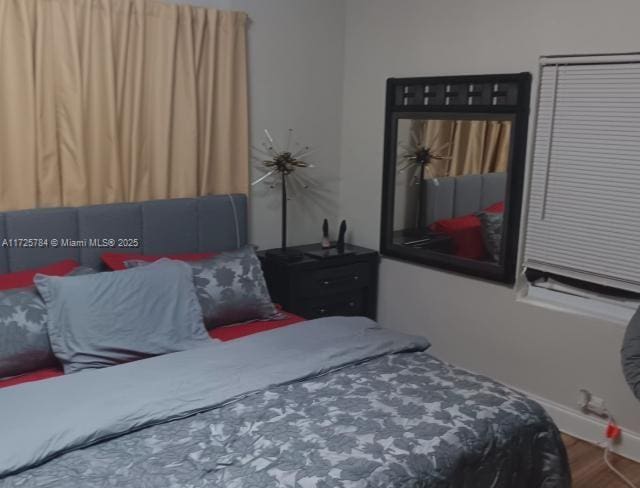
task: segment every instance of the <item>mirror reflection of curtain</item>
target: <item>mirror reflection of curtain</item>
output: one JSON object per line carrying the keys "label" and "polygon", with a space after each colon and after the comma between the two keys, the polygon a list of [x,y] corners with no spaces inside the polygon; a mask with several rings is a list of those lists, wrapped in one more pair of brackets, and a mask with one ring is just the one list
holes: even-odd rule
{"label": "mirror reflection of curtain", "polygon": [[458,176],[472,174],[481,174],[495,172],[507,172],[510,148],[511,121],[467,120],[430,120],[428,121],[414,121],[413,129],[416,139],[420,144],[430,148],[433,154],[450,158],[446,160],[432,160],[430,177]]}
{"label": "mirror reflection of curtain", "polygon": [[0,210],[56,206],[68,206],[194,196],[216,193],[247,193],[249,173],[245,14],[145,0],[0,0],[0,57],[2,64],[0,83]]}

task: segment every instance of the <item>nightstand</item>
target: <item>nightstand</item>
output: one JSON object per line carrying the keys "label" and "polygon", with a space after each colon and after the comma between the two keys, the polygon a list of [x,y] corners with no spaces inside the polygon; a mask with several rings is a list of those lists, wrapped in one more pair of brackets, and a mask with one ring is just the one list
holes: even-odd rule
{"label": "nightstand", "polygon": [[273,301],[283,306],[285,310],[309,319],[333,315],[361,315],[375,319],[377,302],[377,287],[379,256],[376,251],[352,245],[345,245],[345,254],[326,258],[315,258],[304,253],[321,250],[319,244],[296,246],[292,248],[303,253],[303,258],[292,262],[266,255],[267,251],[258,252],[267,284]]}

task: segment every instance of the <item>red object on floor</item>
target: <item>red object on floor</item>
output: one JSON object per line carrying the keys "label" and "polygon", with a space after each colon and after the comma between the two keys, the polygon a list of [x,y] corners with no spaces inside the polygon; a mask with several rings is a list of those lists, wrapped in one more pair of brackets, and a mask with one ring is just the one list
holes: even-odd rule
{"label": "red object on floor", "polygon": [[[210,337],[226,342],[243,337],[258,333],[290,325],[305,321],[302,317],[286,312],[286,317],[280,320],[264,321],[233,325],[216,328],[209,332]],[[62,369],[54,368],[49,368],[2,380],[0,378],[0,389],[6,387],[31,382],[43,380],[64,375]]]}
{"label": "red object on floor", "polygon": [[609,422],[606,429],[605,434],[607,438],[613,440],[617,439],[620,435],[621,434],[621,430],[614,422],[610,421]]}

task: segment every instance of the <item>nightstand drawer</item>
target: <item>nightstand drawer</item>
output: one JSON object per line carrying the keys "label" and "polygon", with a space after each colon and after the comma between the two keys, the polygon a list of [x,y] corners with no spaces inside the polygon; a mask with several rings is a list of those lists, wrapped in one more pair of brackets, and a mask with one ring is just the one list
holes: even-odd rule
{"label": "nightstand drawer", "polygon": [[365,315],[365,310],[363,296],[364,290],[358,290],[354,292],[330,295],[320,298],[305,300],[300,301],[300,309],[296,311],[305,318],[309,319],[337,315]]}
{"label": "nightstand drawer", "polygon": [[334,267],[311,271],[310,275],[300,277],[299,283],[297,284],[300,296],[316,296],[320,294],[331,294],[340,291],[346,291],[356,289],[365,286],[369,283],[370,265],[363,263],[354,264]]}

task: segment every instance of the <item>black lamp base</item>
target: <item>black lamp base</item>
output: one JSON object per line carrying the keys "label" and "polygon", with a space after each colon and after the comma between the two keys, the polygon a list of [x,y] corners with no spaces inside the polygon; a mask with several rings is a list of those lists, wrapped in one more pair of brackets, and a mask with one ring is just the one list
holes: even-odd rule
{"label": "black lamp base", "polygon": [[304,258],[304,254],[300,251],[295,249],[287,248],[270,249],[265,253],[267,257],[284,261],[291,262],[299,261]]}

